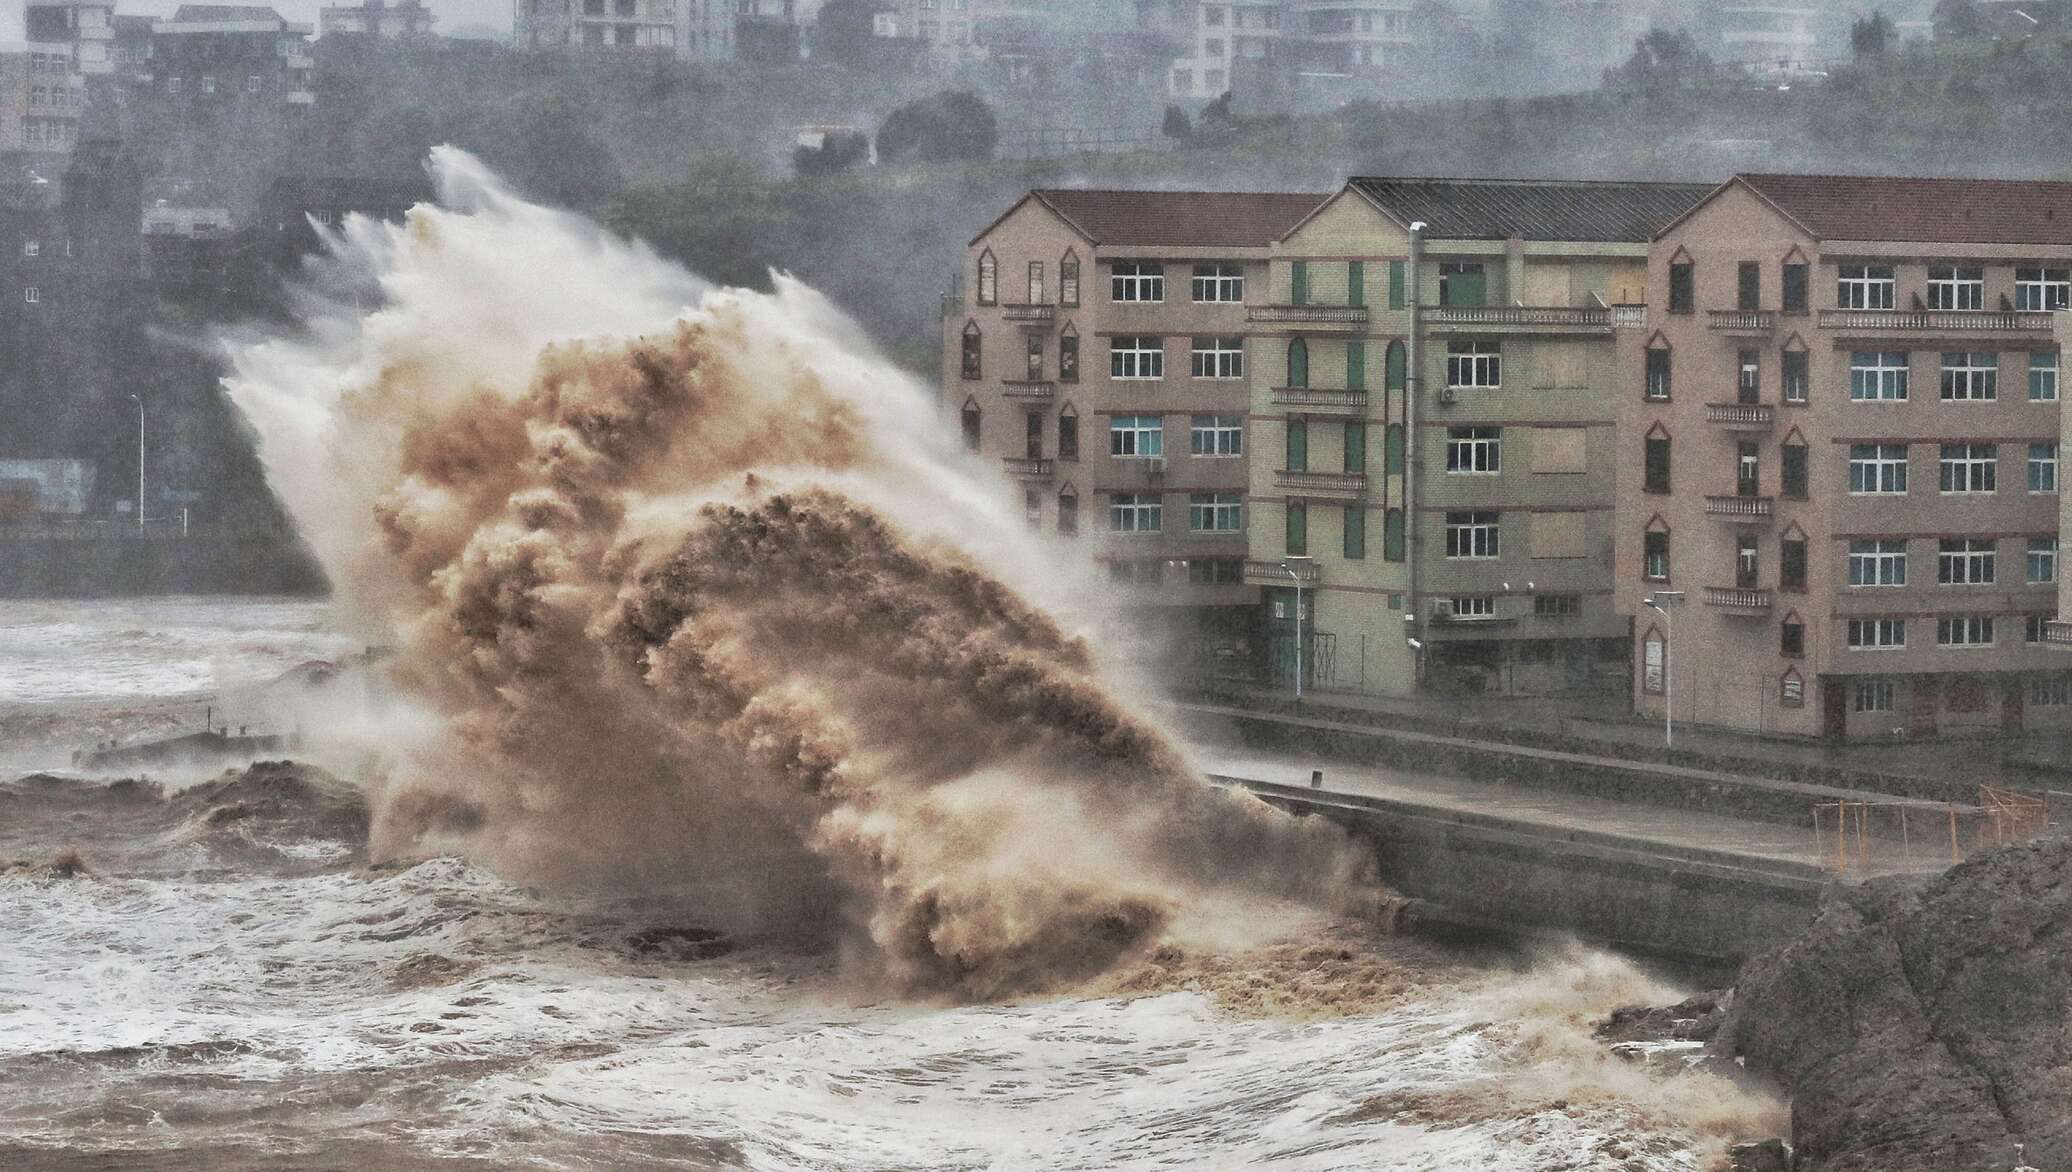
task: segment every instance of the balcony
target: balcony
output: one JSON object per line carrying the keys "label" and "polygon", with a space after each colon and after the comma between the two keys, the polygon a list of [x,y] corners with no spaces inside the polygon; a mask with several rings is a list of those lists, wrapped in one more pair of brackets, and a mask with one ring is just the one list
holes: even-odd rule
{"label": "balcony", "polygon": [[1012,478],[1024,480],[1049,480],[1054,476],[1055,463],[1052,459],[1015,457],[1002,457],[1004,474]]}
{"label": "balcony", "polygon": [[1033,326],[1047,326],[1055,320],[1056,306],[1044,304],[1003,304],[1001,308],[1003,320]]}
{"label": "balcony", "polygon": [[1445,332],[1464,333],[1557,334],[1608,334],[1613,327],[1613,311],[1608,308],[1578,307],[1470,306],[1438,306],[1426,309],[1423,316],[1426,323]]}
{"label": "balcony", "polygon": [[1030,401],[1046,401],[1055,397],[1057,384],[1048,380],[1010,380],[1002,380],[1003,394],[1007,399]]}
{"label": "balcony", "polygon": [[1749,335],[1767,335],[1773,333],[1776,325],[1777,315],[1774,311],[1713,310],[1708,313],[1708,325],[1711,330],[1732,334]]}
{"label": "balcony", "polygon": [[2052,620],[2047,623],[2045,631],[2045,643],[2072,649],[2072,621]]}
{"label": "balcony", "polygon": [[1821,309],[1818,316],[1820,328],[1848,333],[1904,333],[1937,335],[1994,333],[2024,335],[2049,333],[2052,328],[2052,313],[2041,311],[1929,310],[1859,310]]}
{"label": "balcony", "polygon": [[1763,496],[1708,496],[1705,501],[1705,514],[1740,524],[1769,524],[1774,515],[1774,498]]}
{"label": "balcony", "polygon": [[1708,422],[1720,425],[1724,430],[1733,431],[1766,432],[1772,430],[1775,419],[1775,407],[1766,404],[1719,403],[1707,405],[1705,409]]}
{"label": "balcony", "polygon": [[1645,328],[1647,324],[1647,310],[1645,305],[1616,305],[1610,309],[1612,326],[1618,329]]}
{"label": "balcony", "polygon": [[1271,402],[1276,406],[1285,407],[1310,415],[1361,417],[1366,414],[1368,397],[1364,390],[1323,390],[1304,388],[1273,388]]}
{"label": "balcony", "polygon": [[1369,321],[1369,310],[1363,306],[1263,305],[1248,307],[1247,322],[1255,324],[1289,324],[1350,327],[1363,326]]}
{"label": "balcony", "polygon": [[1273,477],[1276,487],[1286,490],[1290,495],[1312,499],[1342,501],[1356,501],[1365,497],[1367,489],[1367,476],[1363,473],[1331,473],[1276,470]]}
{"label": "balcony", "polygon": [[1703,588],[1706,606],[1718,608],[1731,613],[1747,615],[1767,614],[1773,608],[1773,591],[1761,589],[1733,587],[1708,587]]}
{"label": "balcony", "polygon": [[1315,562],[1301,562],[1293,563],[1284,568],[1281,562],[1249,560],[1244,565],[1243,581],[1245,585],[1260,586],[1294,586],[1298,581],[1305,587],[1312,587],[1320,583],[1321,573]]}

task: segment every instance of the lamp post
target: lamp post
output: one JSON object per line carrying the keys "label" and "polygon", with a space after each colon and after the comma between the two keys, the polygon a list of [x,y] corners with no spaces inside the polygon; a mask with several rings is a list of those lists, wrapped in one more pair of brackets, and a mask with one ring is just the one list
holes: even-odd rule
{"label": "lamp post", "polygon": [[129,397],[137,403],[139,411],[138,450],[138,483],[137,514],[138,525],[141,533],[145,526],[145,405],[140,395],[132,393]]}
{"label": "lamp post", "polygon": [[1665,622],[1664,668],[1665,702],[1665,748],[1673,748],[1673,656],[1674,642],[1673,619],[1668,608],[1684,599],[1683,591],[1659,591],[1642,599],[1644,606],[1661,614]]}
{"label": "lamp post", "polygon": [[1298,568],[1309,565],[1314,559],[1304,555],[1288,555],[1280,564],[1280,568],[1289,574],[1294,584],[1295,596],[1295,649],[1294,656],[1295,678],[1295,700],[1299,704],[1303,694],[1304,672],[1303,628],[1303,593],[1302,578]]}

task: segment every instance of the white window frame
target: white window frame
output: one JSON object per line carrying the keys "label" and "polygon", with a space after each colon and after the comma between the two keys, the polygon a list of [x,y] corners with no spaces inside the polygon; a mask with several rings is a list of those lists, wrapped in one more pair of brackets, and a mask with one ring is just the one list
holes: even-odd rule
{"label": "white window frame", "polygon": [[1158,494],[1111,493],[1110,531],[1120,533],[1156,533],[1162,531],[1162,496]]}
{"label": "white window frame", "polygon": [[1946,402],[1980,402],[1997,400],[1998,355],[1991,352],[1943,352],[1941,356],[1940,379],[1940,399]]}
{"label": "white window frame", "polygon": [[1235,380],[1245,378],[1245,359],[1244,338],[1240,336],[1196,336],[1191,339],[1191,378],[1207,380]]}
{"label": "white window frame", "polygon": [[2052,536],[2027,538],[2025,558],[2025,578],[2029,584],[2055,584],[2058,579],[2059,538]]}
{"label": "white window frame", "polygon": [[1995,584],[1997,576],[1997,543],[1992,539],[1968,538],[1945,538],[1938,541],[1937,584],[1962,586]]}
{"label": "white window frame", "polygon": [[1501,471],[1501,428],[1493,426],[1448,427],[1445,470],[1448,475],[1498,475]]}
{"label": "white window frame", "polygon": [[1149,335],[1126,335],[1110,338],[1110,377],[1115,380],[1134,381],[1154,381],[1164,378],[1164,337]]}
{"label": "white window frame", "polygon": [[1903,402],[1908,400],[1910,360],[1908,352],[1856,351],[1851,354],[1849,397],[1852,402]]}
{"label": "white window frame", "polygon": [[1848,310],[1892,310],[1896,304],[1896,274],[1892,265],[1838,265],[1837,308]]}
{"label": "white window frame", "polygon": [[1502,346],[1500,342],[1479,340],[1449,341],[1447,355],[1447,386],[1452,389],[1497,390],[1501,385]]}
{"label": "white window frame", "polygon": [[40,304],[40,288],[36,286],[26,286],[23,290],[23,298],[25,303],[30,304]]}
{"label": "white window frame", "polygon": [[1491,594],[1454,596],[1449,599],[1453,618],[1472,621],[1493,619],[1497,617],[1495,597]]}
{"label": "white window frame", "polygon": [[[2030,352],[2028,362],[2028,399],[2036,402],[2057,401],[2059,397],[2059,358],[2056,352]],[[2046,360],[2039,364],[2039,359]]]}
{"label": "white window frame", "polygon": [[1244,455],[1243,432],[1244,416],[1240,414],[1197,414],[1190,417],[1190,452],[1192,456],[1214,458],[1235,458]]}
{"label": "white window frame", "polygon": [[1927,271],[1927,303],[1930,310],[1945,311],[1978,311],[1984,308],[1983,266],[1929,265]]}
{"label": "white window frame", "polygon": [[1110,456],[1117,458],[1163,458],[1163,417],[1159,415],[1116,415],[1110,417]]}
{"label": "white window frame", "polygon": [[1997,491],[1998,443],[1957,442],[1940,444],[1938,490],[1945,495],[1991,495]]}
{"label": "white window frame", "polygon": [[2060,673],[2033,678],[2030,682],[2028,704],[2039,707],[2054,707],[2072,704],[2072,677]]}
{"label": "white window frame", "polygon": [[1907,583],[1907,541],[1903,538],[1852,539],[1848,548],[1848,584],[1852,587],[1904,587]]}
{"label": "white window frame", "polygon": [[2072,308],[2072,268],[2019,266],[2015,269],[2016,285],[2015,307],[2020,311],[2048,311]]}
{"label": "white window frame", "polygon": [[1164,302],[1165,282],[1164,264],[1136,261],[1114,261],[1110,267],[1110,283],[1111,301],[1117,303],[1155,304]]}
{"label": "white window frame", "polygon": [[1235,491],[1191,493],[1189,497],[1189,530],[1196,533],[1234,533],[1243,531],[1242,502],[1243,494]]}
{"label": "white window frame", "polygon": [[1894,711],[1896,706],[1896,689],[1891,679],[1857,679],[1852,686],[1852,710],[1857,713]]}
{"label": "white window frame", "polygon": [[1941,615],[1937,620],[1937,646],[1947,648],[1984,648],[1995,646],[1994,616],[1981,614]]}
{"label": "white window frame", "polygon": [[2054,494],[2058,491],[2058,445],[2054,442],[2033,442],[2028,445],[2025,482],[2029,493]]}
{"label": "white window frame", "polygon": [[1846,646],[1853,651],[1872,651],[1903,650],[1906,646],[1906,622],[1905,618],[1880,617],[1848,618],[1845,628]]}
{"label": "white window frame", "polygon": [[1193,302],[1200,304],[1243,304],[1245,283],[1244,268],[1241,264],[1198,264],[1193,267],[1191,289]]}
{"label": "white window frame", "polygon": [[1848,452],[1849,490],[1850,495],[1905,495],[1908,490],[1908,446],[1902,443],[1867,443],[1850,445]]}
{"label": "white window frame", "polygon": [[1495,560],[1501,556],[1501,515],[1498,511],[1476,510],[1445,513],[1445,557],[1451,560]]}

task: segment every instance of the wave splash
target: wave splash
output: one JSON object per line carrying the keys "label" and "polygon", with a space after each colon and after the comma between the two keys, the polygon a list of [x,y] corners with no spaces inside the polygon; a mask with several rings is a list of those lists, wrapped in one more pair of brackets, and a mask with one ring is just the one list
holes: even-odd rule
{"label": "wave splash", "polygon": [[1301,823],[1201,784],[1096,653],[1084,555],[1034,534],[939,437],[929,393],[870,351],[857,329],[811,290],[781,277],[772,295],[716,289],[575,217],[524,203],[464,153],[442,148],[430,164],[442,197],[398,226],[352,221],[317,265],[301,336],[234,341],[231,395],[255,427],[269,474],[367,636],[395,642],[394,682],[422,710],[371,780],[376,858],[454,851],[523,880],[677,891],[727,928],[825,932],[867,973],[901,988],[988,997],[1082,980],[1189,929],[1190,911],[1236,894],[1328,901],[1359,886],[1357,851],[1317,819]]}

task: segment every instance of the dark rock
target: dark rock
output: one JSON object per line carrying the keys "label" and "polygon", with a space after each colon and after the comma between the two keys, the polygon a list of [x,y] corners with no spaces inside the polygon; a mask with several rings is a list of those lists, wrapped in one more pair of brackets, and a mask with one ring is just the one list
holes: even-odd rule
{"label": "dark rock", "polygon": [[1596,1038],[1610,1042],[1709,1041],[1715,1036],[1724,1020],[1725,1008],[1731,997],[1730,991],[1711,991],[1697,994],[1676,1005],[1661,1008],[1633,1006],[1616,1009],[1595,1031]]}
{"label": "dark rock", "polygon": [[1772,1139],[1761,1143],[1738,1145],[1728,1151],[1730,1172],[1792,1172],[1790,1150],[1780,1140]]}

